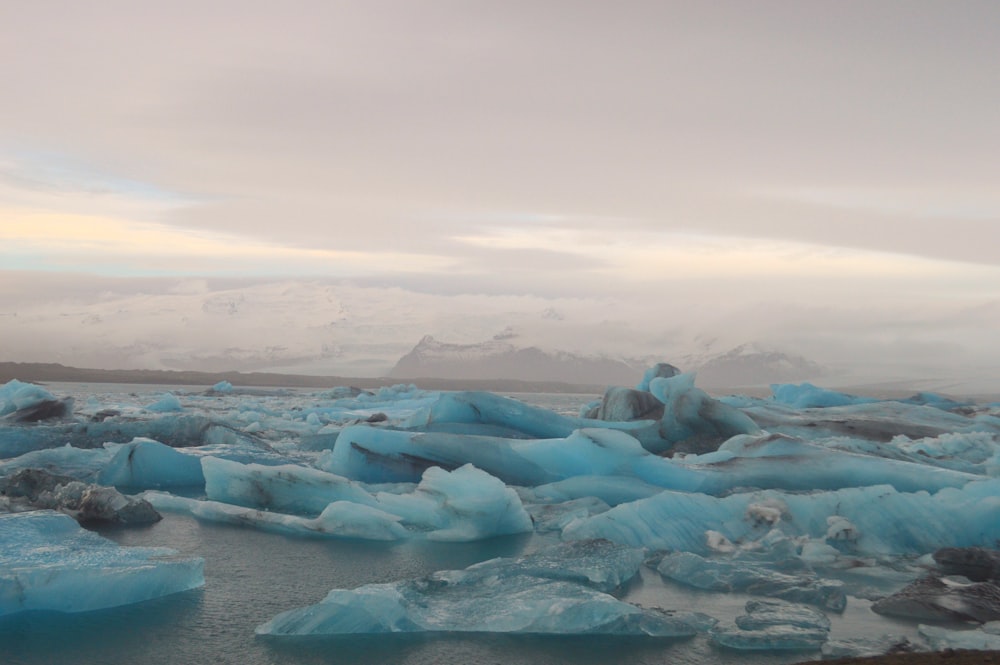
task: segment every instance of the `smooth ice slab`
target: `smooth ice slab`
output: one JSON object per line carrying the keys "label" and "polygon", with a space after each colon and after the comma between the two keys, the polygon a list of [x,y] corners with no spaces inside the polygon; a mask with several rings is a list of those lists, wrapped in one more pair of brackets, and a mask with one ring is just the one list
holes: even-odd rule
{"label": "smooth ice slab", "polygon": [[64,612],[81,612],[129,604],[199,587],[204,585],[202,558],[179,558],[174,550],[163,548],[122,547],[94,533],[84,530],[69,516],[48,510],[0,515],[0,615],[32,610],[46,610]]}
{"label": "smooth ice slab", "polygon": [[563,544],[519,559],[497,559],[481,563],[462,571],[443,571],[424,578],[396,583],[367,585],[353,590],[335,589],[320,603],[280,614],[255,630],[260,635],[289,636],[389,633],[444,633],[595,634],[673,637],[693,636],[711,620],[701,615],[672,616],[667,612],[642,608],[616,599],[602,590],[634,576],[641,562],[641,552],[606,543]]}

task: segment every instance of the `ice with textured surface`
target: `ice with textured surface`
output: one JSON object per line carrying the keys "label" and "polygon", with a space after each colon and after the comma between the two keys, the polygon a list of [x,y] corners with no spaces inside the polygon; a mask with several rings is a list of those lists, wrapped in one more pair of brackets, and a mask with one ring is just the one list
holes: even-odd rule
{"label": "ice with textured surface", "polygon": [[175,551],[164,548],[132,548],[122,547],[80,527],[72,518],[56,512],[37,511],[0,515],[0,604],[0,615],[32,610],[48,610],[62,612],[81,612],[129,604],[199,587],[204,584],[203,561],[199,558],[178,558]]}
{"label": "ice with textured surface", "polygon": [[607,543],[593,542],[558,545],[517,560],[497,559],[483,562],[461,571],[442,571],[424,578],[387,584],[372,584],[352,590],[334,589],[317,605],[285,612],[256,628],[259,635],[286,636],[387,633],[443,633],[488,632],[530,634],[597,634],[671,637],[690,637],[713,622],[703,615],[680,614],[675,616],[663,611],[646,609],[621,601],[606,593],[637,574],[643,553]]}

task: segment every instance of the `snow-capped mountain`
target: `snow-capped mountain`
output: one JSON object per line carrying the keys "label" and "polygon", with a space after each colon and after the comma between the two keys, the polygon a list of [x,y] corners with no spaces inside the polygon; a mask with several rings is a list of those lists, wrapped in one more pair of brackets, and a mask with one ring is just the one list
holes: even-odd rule
{"label": "snow-capped mountain", "polygon": [[[667,300],[430,293],[401,288],[318,280],[274,281],[68,277],[6,272],[0,284],[0,361],[50,363],[93,368],[266,372],[328,376],[373,377],[393,375],[460,374],[533,377],[596,384],[633,384],[640,376],[632,370],[661,360],[699,374],[698,385],[725,388],[821,378],[831,385],[855,386],[884,381],[958,391],[974,378],[976,391],[995,390],[1000,359],[994,341],[1000,304],[991,301],[936,314],[919,308],[896,312],[840,311],[812,306],[775,308],[753,303],[734,309],[706,299],[693,300],[680,291]],[[465,353],[464,370],[431,370],[457,361]],[[436,341],[415,347],[428,334]]]}
{"label": "snow-capped mountain", "polygon": [[745,343],[720,354],[686,354],[676,359],[665,353],[663,357],[624,358],[570,353],[565,351],[541,349],[535,346],[521,347],[511,342],[517,338],[509,330],[490,340],[474,344],[444,343],[428,335],[398,361],[388,376],[404,379],[427,377],[456,379],[495,378],[535,381],[549,380],[580,384],[631,385],[637,382],[645,368],[658,361],[675,362],[683,371],[697,371],[699,385],[722,388],[807,380],[821,376],[825,371],[820,365],[803,357],[766,348],[754,343]]}
{"label": "snow-capped mountain", "polygon": [[724,353],[709,358],[697,367],[699,386],[724,388],[786,382],[796,382],[815,379],[826,373],[825,369],[819,364],[800,356],[762,347],[754,343],[748,343],[736,347]]}
{"label": "snow-capped mountain", "polygon": [[390,371],[389,376],[404,379],[427,377],[454,379],[513,379],[529,381],[557,381],[575,384],[602,385],[633,385],[641,376],[646,363],[599,356],[586,356],[563,351],[547,351],[534,346],[518,347],[511,343],[502,334],[489,341],[476,344],[453,344],[440,342],[428,335],[423,338],[411,351],[402,357]]}

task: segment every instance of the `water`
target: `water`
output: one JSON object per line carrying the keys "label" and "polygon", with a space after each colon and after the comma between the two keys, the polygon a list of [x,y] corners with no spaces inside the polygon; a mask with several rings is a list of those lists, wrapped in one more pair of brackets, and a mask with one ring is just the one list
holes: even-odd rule
{"label": "water", "polygon": [[[398,663],[418,665],[452,663],[552,664],[757,662],[784,663],[802,659],[802,655],[748,657],[714,649],[701,638],[679,641],[668,640],[583,637],[552,638],[478,635],[456,637],[406,636],[280,640],[256,637],[252,629],[282,611],[320,601],[329,590],[420,576],[441,569],[457,569],[496,556],[514,556],[538,546],[545,539],[535,536],[508,537],[467,544],[400,543],[390,544],[287,538],[244,528],[208,525],[186,517],[167,515],[163,521],[143,529],[103,529],[100,533],[123,545],[161,545],[206,558],[206,584],[204,588],[134,605],[80,614],[33,613],[0,620],[0,662],[11,665],[71,662],[75,664],[237,663],[241,664]],[[738,613],[745,599],[711,594],[693,594],[666,586],[647,574],[645,582],[630,590],[628,598],[677,607],[678,600],[703,611]]]}
{"label": "water", "polygon": [[[165,546],[206,559],[206,584],[204,588],[130,606],[79,614],[31,613],[0,619],[0,665],[173,663],[308,664],[317,663],[492,664],[516,665],[534,663],[586,665],[602,663],[760,663],[779,664],[804,660],[816,653],[754,654],[727,651],[711,646],[703,635],[686,641],[642,638],[505,636],[501,635],[347,637],[286,640],[255,637],[254,628],[279,612],[319,602],[329,590],[417,577],[439,570],[460,568],[496,556],[517,556],[547,543],[553,536],[527,535],[460,544],[408,542],[386,544],[354,541],[287,538],[250,529],[203,523],[185,516],[166,515],[163,521],[145,528],[103,528],[99,533],[123,545]],[[704,612],[727,622],[741,612],[747,596],[699,592],[664,582],[653,572],[644,568],[642,580],[628,589],[625,599],[642,605]],[[885,631],[915,633],[912,625],[892,623],[870,612],[865,601],[852,601],[844,617],[833,617],[832,638],[882,635]],[[58,394],[75,394],[80,402],[90,395],[114,394],[120,403],[130,400],[145,404],[166,389],[161,386],[111,386],[91,384],[57,389]],[[516,395],[521,399],[574,415],[592,396]]]}

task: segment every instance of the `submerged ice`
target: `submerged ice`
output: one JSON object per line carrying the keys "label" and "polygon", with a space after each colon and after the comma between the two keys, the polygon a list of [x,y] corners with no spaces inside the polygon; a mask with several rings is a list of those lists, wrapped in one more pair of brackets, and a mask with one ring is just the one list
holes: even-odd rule
{"label": "submerged ice", "polygon": [[49,510],[20,513],[0,514],[0,606],[0,615],[33,610],[80,612],[130,604],[199,587],[204,584],[203,561],[199,558],[180,558],[175,551],[163,548],[124,548],[82,528],[70,517]]}
{"label": "submerged ice", "polygon": [[669,637],[690,637],[710,626],[711,620],[701,615],[644,608],[619,600],[609,593],[636,576],[642,561],[642,552],[600,541],[558,545],[518,559],[493,559],[459,571],[442,571],[424,578],[393,583],[368,585],[353,590],[333,589],[319,604],[282,613],[256,629],[257,634],[275,636],[301,636],[388,633],[448,633],[591,634]]}

